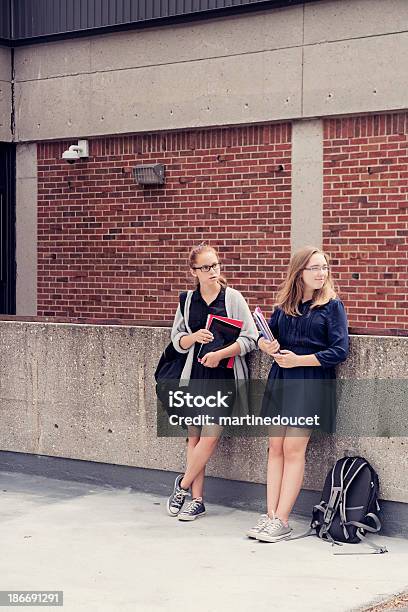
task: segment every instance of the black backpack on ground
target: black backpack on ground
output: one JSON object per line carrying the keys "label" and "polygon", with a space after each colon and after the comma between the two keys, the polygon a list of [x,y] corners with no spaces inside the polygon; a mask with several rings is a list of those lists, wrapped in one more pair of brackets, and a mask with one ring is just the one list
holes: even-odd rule
{"label": "black backpack on ground", "polygon": [[[308,536],[315,532],[318,537],[337,545],[344,543],[357,543],[364,541],[373,549],[373,553],[381,553],[388,552],[385,547],[381,547],[365,539],[366,532],[377,533],[381,528],[381,523],[377,513],[381,510],[378,502],[379,488],[379,482],[378,475],[367,460],[362,457],[356,456],[339,459],[327,475],[323,489],[320,503],[313,507],[311,525],[308,532],[292,539],[296,539]],[[359,551],[354,552],[338,552],[333,554],[367,554]]]}

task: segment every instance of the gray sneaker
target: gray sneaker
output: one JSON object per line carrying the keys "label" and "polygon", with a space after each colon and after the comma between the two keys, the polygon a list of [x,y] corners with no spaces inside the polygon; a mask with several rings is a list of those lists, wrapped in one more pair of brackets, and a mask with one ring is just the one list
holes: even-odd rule
{"label": "gray sneaker", "polygon": [[257,522],[254,527],[253,527],[246,532],[246,535],[250,538],[254,538],[256,539],[258,535],[263,529],[270,520],[271,520],[267,514],[261,514]]}
{"label": "gray sneaker", "polygon": [[195,498],[187,504],[187,505],[178,515],[178,520],[183,521],[192,521],[206,513],[205,507],[203,501],[201,497]]}
{"label": "gray sneaker", "polygon": [[276,542],[290,538],[290,535],[293,530],[289,525],[285,526],[283,522],[279,518],[275,518],[267,522],[264,528],[256,535],[256,539],[260,541],[267,542]]}

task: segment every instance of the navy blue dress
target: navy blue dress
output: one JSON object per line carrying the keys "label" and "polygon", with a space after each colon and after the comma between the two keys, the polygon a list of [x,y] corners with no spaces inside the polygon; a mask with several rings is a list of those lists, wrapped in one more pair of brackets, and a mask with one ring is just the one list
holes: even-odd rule
{"label": "navy blue dress", "polygon": [[[318,417],[313,427],[329,433],[335,432],[336,407],[335,366],[347,358],[349,345],[347,316],[342,301],[336,297],[324,305],[310,309],[312,299],[298,305],[302,316],[292,316],[285,314],[279,307],[273,312],[269,322],[270,328],[275,338],[279,341],[281,350],[286,349],[300,355],[314,354],[322,366],[304,366],[292,368],[282,368],[274,361],[269,374],[267,384],[262,403],[261,415],[273,417],[279,415],[287,417]],[[289,425],[299,426],[293,418]]]}

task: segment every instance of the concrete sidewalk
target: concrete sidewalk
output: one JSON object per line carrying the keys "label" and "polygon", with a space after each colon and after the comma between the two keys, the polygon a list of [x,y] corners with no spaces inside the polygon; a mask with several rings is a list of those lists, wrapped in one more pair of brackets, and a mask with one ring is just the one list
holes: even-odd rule
{"label": "concrete sidewalk", "polygon": [[[255,513],[208,504],[206,516],[192,523],[183,523],[165,515],[165,498],[123,489],[116,489],[16,473],[0,474],[1,516],[0,538],[2,551],[0,567],[1,590],[64,590],[64,609],[68,612],[122,612],[190,610],[197,612],[247,612],[252,609],[258,612],[284,611],[343,612],[355,610],[404,590],[408,585],[408,540],[380,537],[374,540],[387,546],[389,554],[380,555],[332,556],[333,548],[313,537],[298,541],[264,544],[246,538],[243,533],[256,521]],[[297,533],[307,528],[307,521],[296,520],[292,522]],[[364,545],[357,545],[359,550],[365,549]]]}

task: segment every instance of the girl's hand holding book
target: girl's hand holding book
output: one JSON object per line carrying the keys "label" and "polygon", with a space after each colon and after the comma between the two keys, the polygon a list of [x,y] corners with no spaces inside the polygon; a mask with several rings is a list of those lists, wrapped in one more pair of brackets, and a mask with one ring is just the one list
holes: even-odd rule
{"label": "girl's hand holding book", "polygon": [[220,357],[218,356],[216,351],[207,353],[201,360],[200,359],[201,364],[207,367],[214,368],[218,367],[220,361]]}
{"label": "girl's hand holding book", "polygon": [[278,341],[276,339],[272,341],[266,340],[265,338],[261,338],[258,343],[259,348],[264,352],[272,356],[277,353],[280,349],[280,345]]}
{"label": "girl's hand holding book", "polygon": [[196,332],[192,334],[194,338],[194,341],[202,344],[206,344],[214,340],[214,336],[213,335],[209,330],[205,329],[201,329]]}
{"label": "girl's hand holding book", "polygon": [[293,352],[289,350],[282,350],[281,352],[273,355],[276,362],[280,367],[285,368],[291,368],[299,366],[299,356]]}

